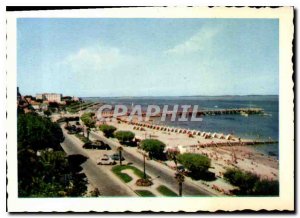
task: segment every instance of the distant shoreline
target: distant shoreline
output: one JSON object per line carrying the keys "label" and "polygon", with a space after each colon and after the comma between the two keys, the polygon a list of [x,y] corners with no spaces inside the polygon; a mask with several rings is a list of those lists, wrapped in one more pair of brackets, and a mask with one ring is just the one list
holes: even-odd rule
{"label": "distant shoreline", "polygon": [[118,99],[135,98],[174,98],[195,97],[208,97],[206,98],[213,97],[213,98],[220,97],[230,98],[235,97],[279,97],[279,95],[271,94],[269,95],[192,95],[174,96],[95,96],[79,97],[82,98],[114,98]]}

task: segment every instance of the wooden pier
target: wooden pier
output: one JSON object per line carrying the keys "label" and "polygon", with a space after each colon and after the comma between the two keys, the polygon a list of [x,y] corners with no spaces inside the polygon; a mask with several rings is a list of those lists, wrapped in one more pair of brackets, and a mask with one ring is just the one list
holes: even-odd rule
{"label": "wooden pier", "polygon": [[[193,115],[199,117],[199,116],[220,115],[232,115],[230,114],[242,115],[246,116],[256,114],[264,114],[264,110],[261,108],[234,108],[230,109],[204,109],[194,112],[191,110],[189,110],[185,112],[181,110],[177,111],[176,113],[172,111],[167,111],[164,116],[169,117],[176,115],[178,117],[180,117],[185,114],[189,117]],[[102,112],[102,117],[113,117],[114,115],[114,108],[110,109],[112,110]],[[165,113],[161,112],[154,115],[150,115],[150,117],[162,117]],[[132,111],[128,111],[125,115],[117,115],[117,117],[128,116],[130,116]],[[146,117],[147,113],[146,111],[142,111],[141,114],[144,117]],[[138,114],[133,114],[136,115]]]}
{"label": "wooden pier", "polygon": [[[203,110],[199,110],[196,112],[196,116],[216,115],[220,115],[235,114],[249,115],[256,114],[263,114],[264,112],[265,111],[261,108],[234,108],[232,109],[221,109]],[[183,111],[179,111],[178,110],[177,115],[181,116],[184,112]],[[188,110],[187,115],[190,116],[193,114],[193,111],[189,111]],[[172,115],[172,113],[170,112],[166,114],[168,115]]]}

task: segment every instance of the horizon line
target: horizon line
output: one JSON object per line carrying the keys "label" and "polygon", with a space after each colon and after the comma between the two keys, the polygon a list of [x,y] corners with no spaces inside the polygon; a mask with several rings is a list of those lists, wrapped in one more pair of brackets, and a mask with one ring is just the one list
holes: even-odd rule
{"label": "horizon line", "polygon": [[146,97],[235,97],[240,96],[238,97],[255,96],[279,96],[279,94],[253,94],[237,95],[233,95],[227,94],[225,95],[150,95],[132,96],[78,96],[76,97],[85,98],[129,98]]}

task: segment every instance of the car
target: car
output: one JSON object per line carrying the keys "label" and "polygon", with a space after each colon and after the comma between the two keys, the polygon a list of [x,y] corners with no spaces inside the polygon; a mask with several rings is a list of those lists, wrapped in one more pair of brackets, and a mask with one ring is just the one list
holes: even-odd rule
{"label": "car", "polygon": [[77,134],[77,132],[73,130],[70,130],[66,133],[71,134]]}
{"label": "car", "polygon": [[[110,156],[113,160],[117,161],[120,160],[119,154],[117,153],[114,154]],[[122,155],[121,158],[122,161],[125,160],[125,159]]]}
{"label": "car", "polygon": [[107,155],[103,155],[103,157],[98,158],[96,162],[97,162],[98,165],[112,165],[116,164],[115,160],[114,160],[110,157]]}
{"label": "car", "polygon": [[111,150],[111,148],[106,144],[100,144],[93,142],[88,142],[84,144],[83,147],[83,148],[88,149],[104,150]]}

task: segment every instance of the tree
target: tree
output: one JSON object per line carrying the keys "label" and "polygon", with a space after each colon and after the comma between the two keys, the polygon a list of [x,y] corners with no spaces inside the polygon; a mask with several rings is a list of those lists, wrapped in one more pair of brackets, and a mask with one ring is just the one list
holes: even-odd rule
{"label": "tree", "polygon": [[278,181],[266,180],[262,180],[255,174],[251,172],[247,172],[238,169],[228,168],[224,174],[224,178],[233,185],[239,187],[239,188],[236,192],[236,194],[241,195],[268,195],[270,196],[275,195],[279,195],[279,185]]}
{"label": "tree", "polygon": [[43,112],[44,114],[44,116],[45,114],[48,118],[52,113],[49,109]]}
{"label": "tree", "polygon": [[164,157],[164,153],[163,153],[165,148],[165,144],[162,142],[156,139],[146,139],[142,141],[140,145],[142,149],[149,153],[149,156],[150,158],[161,159]]}
{"label": "tree", "polygon": [[53,151],[45,149],[38,152],[34,152],[27,149],[23,149],[18,152],[18,189],[20,197],[47,197],[70,196],[83,196],[86,192],[86,181],[78,171],[73,171],[68,160],[65,155],[64,151]]}
{"label": "tree", "polygon": [[96,123],[94,119],[93,120],[93,116],[96,114],[90,112],[89,113],[85,113],[81,116],[80,120],[81,119],[84,124],[87,128],[87,138],[89,141],[89,135],[91,128],[94,128]]}
{"label": "tree", "polygon": [[240,188],[240,194],[244,194],[248,195],[252,194],[253,190],[254,187],[256,182],[259,181],[259,177],[256,175],[250,172],[248,172],[242,171],[238,169],[227,169],[225,173],[224,174],[224,178],[231,183],[231,184]]}
{"label": "tree", "polygon": [[133,132],[129,131],[116,131],[118,132],[114,132],[116,133],[114,134],[116,138],[120,141],[120,143],[130,142],[134,139],[135,135]]}
{"label": "tree", "polygon": [[177,159],[177,155],[179,155],[179,151],[176,150],[176,151],[169,150],[167,153],[167,157],[169,160],[173,160],[176,167],[177,169],[177,163],[178,165],[177,161],[178,163]]}
{"label": "tree", "polygon": [[122,153],[123,149],[120,145],[117,149],[118,153],[119,151],[119,155],[120,167],[122,164]]}
{"label": "tree", "polygon": [[191,172],[191,176],[195,178],[203,178],[206,174],[211,165],[211,160],[207,157],[203,155],[198,154],[186,153],[185,154],[181,154],[177,156],[177,159],[179,163],[180,163],[187,169]]}
{"label": "tree", "polygon": [[255,195],[264,196],[279,196],[279,184],[278,180],[264,180],[257,181],[254,186],[253,191]]}
{"label": "tree", "polygon": [[90,113],[85,113],[82,115],[80,119],[81,119],[84,124],[85,125],[89,128],[93,128],[95,127],[95,123],[96,123],[94,119],[93,120],[94,113],[88,112]]}
{"label": "tree", "polygon": [[103,132],[105,136],[106,137],[108,138],[113,136],[113,134],[116,130],[116,127],[109,125],[104,124],[99,126],[99,130]]}
{"label": "tree", "polygon": [[175,178],[177,181],[179,185],[179,196],[182,196],[182,189],[183,183],[185,179],[184,175],[181,174],[183,173],[176,172],[175,174]]}
{"label": "tree", "polygon": [[55,150],[61,150],[60,144],[64,139],[63,133],[59,125],[51,122],[48,118],[41,117],[34,113],[28,113],[26,114],[19,114],[18,117],[17,129],[18,135],[18,148],[21,149],[25,148],[27,149],[31,149],[35,151],[48,148],[51,148]]}
{"label": "tree", "polygon": [[18,140],[18,193],[20,197],[47,197],[70,196],[81,196],[85,194],[86,190],[86,181],[79,172],[83,169],[74,172],[75,168],[79,169],[79,166],[75,167],[71,167],[71,165],[60,145],[64,138],[62,131],[59,125],[51,122],[48,118],[41,117],[34,113],[29,113],[25,114],[18,114],[18,122],[17,126]]}

